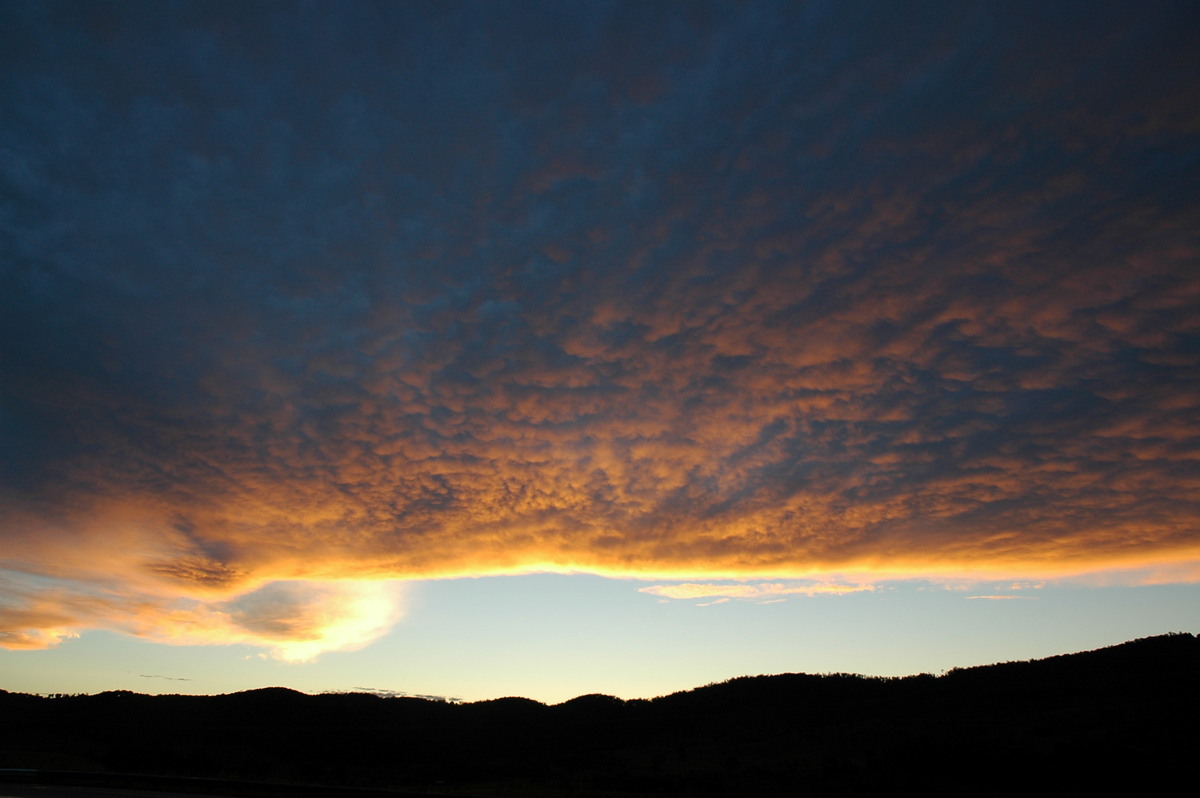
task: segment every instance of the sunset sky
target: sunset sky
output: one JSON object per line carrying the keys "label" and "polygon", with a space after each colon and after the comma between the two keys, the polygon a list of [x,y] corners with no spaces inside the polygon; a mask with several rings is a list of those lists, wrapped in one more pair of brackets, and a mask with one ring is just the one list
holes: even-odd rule
{"label": "sunset sky", "polygon": [[743,674],[798,671],[902,674],[1081,650],[1168,631],[1200,630],[1200,3],[1182,2],[835,2],[0,3],[0,688],[28,692],[225,692],[279,684],[311,692],[360,689],[476,699],[516,694],[551,702],[590,692],[649,697]]}

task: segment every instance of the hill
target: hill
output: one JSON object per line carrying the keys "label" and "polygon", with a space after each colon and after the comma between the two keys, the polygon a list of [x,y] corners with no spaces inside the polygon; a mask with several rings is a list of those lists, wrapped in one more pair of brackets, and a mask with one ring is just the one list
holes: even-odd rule
{"label": "hill", "polygon": [[1175,633],[1077,654],[898,678],[797,674],[744,677],[646,701],[589,695],[551,706],[518,697],[459,704],[417,698],[348,694],[307,695],[278,687],[219,696],[150,696],[121,691],[52,698],[0,691],[0,767],[85,772],[88,777],[38,774],[36,778],[102,782],[118,773],[226,780],[189,788],[227,795],[342,795],[350,788],[456,795],[562,796],[858,796],[900,792],[930,795],[1095,794],[1142,793],[1188,780],[1200,742],[1200,638]]}

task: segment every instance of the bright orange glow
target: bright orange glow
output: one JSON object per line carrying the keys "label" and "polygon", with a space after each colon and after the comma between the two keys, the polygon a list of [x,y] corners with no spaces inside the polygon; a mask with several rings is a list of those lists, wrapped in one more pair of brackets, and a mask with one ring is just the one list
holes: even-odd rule
{"label": "bright orange glow", "polygon": [[66,639],[79,636],[69,626],[104,628],[163,643],[180,645],[247,644],[268,649],[273,657],[290,662],[309,662],[324,652],[357,650],[384,635],[401,616],[402,589],[389,582],[344,580],[329,582],[273,582],[224,600],[183,599],[167,594],[101,592],[86,599],[62,590],[41,591],[27,610],[0,612],[0,619],[9,630],[0,641],[9,649],[33,649],[54,647]]}
{"label": "bright orange glow", "polygon": [[[642,592],[667,598],[769,600],[789,595],[831,595],[874,590],[881,582],[918,578],[950,583],[1021,580],[1067,580],[1087,584],[1149,584],[1200,579],[1200,549],[1186,546],[1165,554],[1163,542],[1140,534],[1155,545],[1134,546],[1119,528],[1102,534],[1065,531],[1037,542],[1001,532],[933,544],[915,532],[876,543],[874,552],[841,545],[836,534],[850,509],[833,518],[812,512],[790,532],[782,530],[781,510],[762,508],[754,519],[731,526],[708,522],[664,539],[650,529],[625,535],[571,521],[570,495],[545,494],[546,507],[558,507],[560,513],[519,525],[483,500],[477,525],[441,523],[438,535],[407,548],[394,545],[386,530],[360,519],[357,536],[328,534],[327,518],[348,517],[325,505],[307,512],[299,501],[297,519],[286,525],[279,510],[246,504],[236,525],[223,517],[211,518],[212,539],[239,555],[234,561],[216,562],[204,558],[153,523],[153,508],[129,506],[69,524],[70,535],[26,536],[12,552],[12,562],[53,563],[41,569],[44,586],[23,588],[19,571],[10,580],[9,594],[22,599],[23,606],[0,613],[4,648],[31,649],[53,646],[87,628],[107,628],[166,643],[244,643],[263,647],[285,661],[308,661],[327,651],[357,649],[380,637],[400,618],[400,589],[390,581],[538,572],[589,573],[620,579],[689,581],[640,587]],[[874,512],[869,508],[854,508],[860,524]],[[715,584],[710,580],[735,580],[737,584]],[[788,584],[761,580],[804,580]]]}

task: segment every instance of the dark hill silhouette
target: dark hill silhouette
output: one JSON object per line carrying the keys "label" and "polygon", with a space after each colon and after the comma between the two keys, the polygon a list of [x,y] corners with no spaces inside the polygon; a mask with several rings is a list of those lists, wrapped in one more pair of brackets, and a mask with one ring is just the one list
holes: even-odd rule
{"label": "dark hill silhouette", "polygon": [[86,772],[87,776],[40,773],[36,778],[102,782],[116,773],[227,780],[199,783],[216,794],[331,796],[352,787],[463,795],[558,796],[847,796],[918,793],[956,796],[1137,794],[1174,788],[1178,776],[1192,782],[1193,758],[1200,745],[1200,638],[1176,633],[1083,653],[898,678],[797,674],[744,677],[644,701],[589,694],[551,707],[522,697],[461,704],[363,693],[311,695],[277,687],[219,696],[144,695],[123,691],[49,698],[0,691],[0,767]]}

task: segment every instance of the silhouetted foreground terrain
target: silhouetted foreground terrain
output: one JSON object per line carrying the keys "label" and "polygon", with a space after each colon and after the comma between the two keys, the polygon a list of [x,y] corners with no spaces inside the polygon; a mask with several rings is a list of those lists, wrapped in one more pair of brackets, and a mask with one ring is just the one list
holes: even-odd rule
{"label": "silhouetted foreground terrain", "polygon": [[[362,694],[306,695],[278,687],[220,696],[149,696],[127,692],[52,698],[0,692],[0,767],[89,772],[93,775],[60,778],[102,783],[103,773],[148,774],[225,779],[227,783],[121,782],[117,786],[250,795],[341,795],[349,788],[388,789],[421,793],[530,796],[846,796],[918,793],[953,796],[1144,794],[1151,789],[1195,788],[1195,755],[1200,748],[1200,639],[1190,633],[1147,638],[1091,652],[894,679],[838,674],[745,677],[651,700],[627,701],[591,694],[552,707],[519,697],[463,704]],[[304,789],[298,785],[326,785],[339,790]]]}

